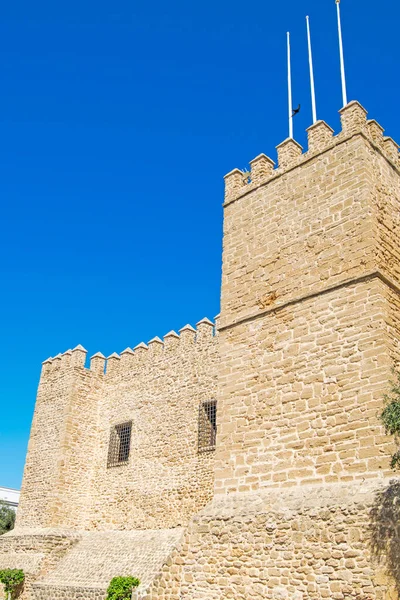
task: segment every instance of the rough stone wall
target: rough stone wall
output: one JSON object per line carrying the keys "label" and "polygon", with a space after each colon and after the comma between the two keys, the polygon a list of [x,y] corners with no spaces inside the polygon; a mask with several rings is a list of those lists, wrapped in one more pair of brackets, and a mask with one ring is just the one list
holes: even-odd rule
{"label": "rough stone wall", "polygon": [[[80,539],[80,535],[74,532],[58,529],[43,528],[39,529],[26,528],[20,533],[13,531],[0,537],[0,569],[12,568],[24,570],[25,582],[20,600],[34,600],[33,585],[37,578],[54,569],[57,564],[64,556]],[[6,598],[0,584],[0,599]]]}
{"label": "rough stone wall", "polygon": [[66,419],[71,403],[76,381],[76,371],[72,368],[65,369],[65,357],[62,361],[60,356],[55,359],[52,372],[48,373],[48,364],[43,366],[31,431],[25,468],[19,508],[17,514],[17,526],[32,527],[46,527],[50,525],[52,512],[56,495],[62,457],[62,446],[66,431]]}
{"label": "rough stone wall", "polygon": [[[359,600],[396,600],[398,589],[386,575],[379,559],[382,538],[380,533],[383,496],[391,486],[389,482],[381,480],[379,484],[359,481],[348,484],[331,484],[318,486],[303,486],[289,489],[267,490],[216,497],[192,522],[185,538],[164,567],[163,572],[148,591],[146,600],[219,600],[223,599],[254,600],[350,599]],[[391,558],[395,560],[400,556],[397,550]],[[389,524],[394,529],[395,523],[393,519]]]}
{"label": "rough stone wall", "polygon": [[86,351],[78,346],[74,351],[69,351],[44,364],[40,381],[23,482],[20,505],[17,514],[17,529],[29,527],[68,527],[72,518],[76,527],[82,529],[86,518],[90,496],[91,469],[96,446],[97,414],[96,389],[100,383],[98,377],[84,368]]}
{"label": "rough stone wall", "polygon": [[379,270],[394,283],[400,284],[400,202],[399,179],[399,169],[395,167],[392,160],[388,162],[387,157],[375,149],[379,148],[382,152],[382,146],[385,138],[382,137],[376,141],[376,147],[367,146],[368,154],[368,162],[371,166],[370,174],[372,193],[372,202],[375,225],[374,236],[376,251],[376,260]]}
{"label": "rough stone wall", "polygon": [[[163,342],[157,338],[147,345],[109,357],[105,369],[105,359],[100,355],[93,356],[90,369],[85,368],[86,351],[80,347],[44,363],[34,418],[18,518],[18,528],[56,526],[78,530],[93,529],[128,529],[165,528],[184,524],[212,498],[214,452],[198,453],[199,403],[216,398],[218,344],[212,322],[203,319],[195,330],[189,326],[182,329],[180,335],[169,333]],[[107,468],[107,458],[111,427],[126,421],[133,421],[129,463]]]}
{"label": "rough stone wall", "polygon": [[[188,327],[178,336],[166,336],[164,345],[159,341],[151,342],[148,348],[138,348],[133,354],[125,352],[106,375],[99,403],[99,445],[93,472],[92,500],[93,504],[88,528],[115,529],[174,527],[187,524],[191,517],[212,498],[214,452],[198,453],[198,431],[199,403],[216,398],[218,345],[211,323],[198,324],[198,332]],[[110,425],[133,420],[130,460],[128,464],[106,469]]]}
{"label": "rough stone wall", "polygon": [[219,382],[219,434],[216,458],[215,491],[221,493],[256,490],[263,487],[330,482],[376,477],[382,471],[389,472],[389,455],[392,449],[391,439],[385,436],[377,418],[390,375],[385,318],[385,284],[375,277],[318,295],[305,301],[276,310],[256,320],[240,324],[221,333],[221,353],[226,356]]}
{"label": "rough stone wall", "polygon": [[328,151],[287,172],[275,176],[267,185],[261,186],[225,206],[224,231],[223,272],[221,299],[221,328],[245,317],[259,314],[264,310],[297,299],[305,294],[316,293],[374,268],[372,225],[372,208],[370,198],[366,144],[362,137],[356,137],[338,144]]}
{"label": "rough stone wall", "polygon": [[235,189],[227,185],[225,208],[220,352],[224,359],[219,375],[219,402],[215,492],[220,493],[255,490],[267,486],[349,481],[356,477],[375,477],[382,471],[388,472],[392,443],[385,435],[377,418],[396,354],[399,330],[392,302],[399,291],[395,284],[389,288],[385,275],[397,278],[399,215],[399,164],[387,150],[384,141],[380,146],[361,106],[353,102],[341,112],[343,132],[334,139],[325,123],[316,124],[309,132],[313,142],[306,155],[292,139],[278,146],[279,168],[266,176],[265,183],[241,184]]}

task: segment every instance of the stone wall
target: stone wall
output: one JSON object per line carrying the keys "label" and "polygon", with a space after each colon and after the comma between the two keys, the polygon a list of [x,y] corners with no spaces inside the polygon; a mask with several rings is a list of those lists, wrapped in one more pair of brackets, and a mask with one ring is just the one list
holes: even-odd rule
{"label": "stone wall", "polygon": [[[115,358],[115,365],[105,379],[99,404],[99,444],[93,471],[92,497],[93,501],[89,528],[140,529],[186,525],[191,517],[212,498],[214,452],[198,453],[198,433],[199,403],[216,398],[217,388],[217,340],[209,321],[197,325],[197,331],[187,327],[178,335],[168,335],[163,344],[158,339],[145,347],[137,348],[134,353],[124,353],[120,360]],[[110,425],[133,420],[130,464],[106,469]]]}
{"label": "stone wall", "polygon": [[[81,537],[79,533],[58,529],[43,528],[39,529],[25,528],[22,532],[13,531],[0,537],[0,569],[10,568],[24,570],[25,580],[21,600],[34,600],[33,584],[37,579],[55,568],[57,564],[72,547],[80,541]],[[1,585],[0,586],[0,599],[6,598]]]}
{"label": "stone wall", "polygon": [[[72,498],[76,492],[71,481],[65,482],[66,471],[70,468],[69,460],[72,456],[75,465],[71,465],[71,471],[76,467],[76,459],[79,454],[87,453],[87,460],[78,467],[77,477],[81,482],[81,498],[76,510],[77,516],[82,517],[84,511],[89,489],[88,466],[93,447],[93,438],[96,422],[96,414],[92,403],[88,401],[89,390],[93,384],[91,375],[86,373],[82,367],[85,354],[78,346],[73,352],[69,351],[62,356],[58,355],[51,364],[47,361],[43,366],[29,443],[19,507],[17,514],[17,527],[51,527],[56,519],[56,515],[65,498],[65,491]],[[75,414],[78,406],[82,410],[83,415]],[[79,427],[87,428],[84,435],[79,431]],[[76,450],[76,458],[73,455]]]}
{"label": "stone wall", "polygon": [[[214,452],[198,453],[199,404],[216,398],[218,344],[213,323],[204,318],[195,328],[184,326],[179,335],[173,332],[165,336],[164,342],[157,338],[147,345],[141,344],[133,351],[129,349],[105,359],[100,353],[92,357],[90,369],[85,368],[86,351],[80,346],[44,363],[33,423],[17,524],[18,528],[35,527],[63,527],[77,530],[104,529],[164,528],[187,524],[191,517],[212,498]],[[129,461],[115,467],[106,467],[111,427],[126,421],[132,421],[132,434]]]}
{"label": "stone wall", "polygon": [[[224,599],[251,600],[323,600],[395,600],[400,589],[399,580],[395,583],[385,575],[385,561],[380,565],[381,551],[387,551],[385,538],[381,533],[382,527],[395,531],[398,514],[384,514],[385,494],[390,494],[391,484],[381,479],[379,484],[370,481],[341,484],[326,484],[316,487],[306,485],[290,489],[270,490],[216,497],[193,521],[184,539],[165,566],[162,574],[148,591],[146,600],[219,600]],[[393,550],[391,558],[393,565],[400,557],[399,550]]]}
{"label": "stone wall", "polygon": [[119,531],[97,532],[86,532],[82,534],[81,539],[56,565],[54,569],[47,575],[38,579],[34,585],[34,592],[35,600],[62,598],[68,600],[83,598],[86,600],[90,598],[105,598],[107,589],[111,580],[115,576],[135,576],[142,582],[138,590],[146,589],[159,574],[163,565],[182,538],[183,531],[180,527],[167,530],[160,529],[154,530]]}
{"label": "stone wall", "polygon": [[392,369],[399,356],[398,300],[399,290],[398,268],[400,208],[398,156],[391,154],[375,122],[366,122],[366,111],[357,103],[350,103],[342,112],[342,132],[337,136],[322,122],[309,129],[310,147],[305,155],[292,139],[278,146],[279,167],[248,183],[242,181],[232,190],[232,179],[240,174],[228,174],[225,208],[220,353],[225,358],[219,374],[218,400],[219,404],[215,492],[222,493],[257,490],[262,487],[344,481],[360,478],[375,478],[382,472],[389,474],[389,457],[394,445],[385,435],[378,418]]}
{"label": "stone wall", "polygon": [[385,322],[386,306],[384,296],[385,284],[376,278],[370,278],[314,297],[294,305],[283,307],[255,320],[238,325],[221,333],[221,353],[226,357],[219,381],[219,435],[216,459],[215,484],[216,494],[256,490],[263,487],[327,483],[377,477],[382,471],[389,475],[389,456],[393,448],[391,439],[386,436],[377,418],[390,376],[390,361],[388,355],[388,338]]}

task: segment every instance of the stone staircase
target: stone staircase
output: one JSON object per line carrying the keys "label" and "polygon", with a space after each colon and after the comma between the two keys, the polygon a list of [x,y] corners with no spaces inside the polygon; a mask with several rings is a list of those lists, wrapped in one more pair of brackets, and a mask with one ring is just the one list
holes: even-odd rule
{"label": "stone staircase", "polygon": [[43,577],[36,580],[32,586],[34,600],[104,600],[110,580],[116,576],[131,576],[138,577],[141,583],[140,590],[146,590],[161,570],[163,565],[182,537],[184,531],[180,528],[165,530],[151,530],[92,532],[83,532],[80,539],[59,561],[53,570]]}

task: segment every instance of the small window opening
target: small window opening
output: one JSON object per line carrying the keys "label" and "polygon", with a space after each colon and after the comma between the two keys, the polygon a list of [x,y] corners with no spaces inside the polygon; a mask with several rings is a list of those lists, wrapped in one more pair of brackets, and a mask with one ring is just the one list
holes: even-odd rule
{"label": "small window opening", "polygon": [[110,433],[107,467],[119,466],[128,462],[130,453],[131,432],[132,428],[132,421],[112,426]]}
{"label": "small window opening", "polygon": [[216,418],[217,404],[215,400],[202,402],[199,407],[199,416],[198,439],[198,448],[199,452],[211,451],[215,449],[217,428],[216,423]]}

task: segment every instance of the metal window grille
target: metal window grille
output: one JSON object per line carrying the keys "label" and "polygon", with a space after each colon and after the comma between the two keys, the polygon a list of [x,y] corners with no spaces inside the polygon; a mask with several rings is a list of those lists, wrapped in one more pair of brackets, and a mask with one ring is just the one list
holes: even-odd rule
{"label": "metal window grille", "polygon": [[214,400],[200,403],[199,410],[198,440],[198,448],[199,452],[211,451],[215,449],[217,428],[216,423],[217,402]]}
{"label": "metal window grille", "polygon": [[107,467],[112,467],[122,465],[127,463],[129,459],[130,451],[131,434],[132,426],[132,421],[112,426],[110,433]]}

